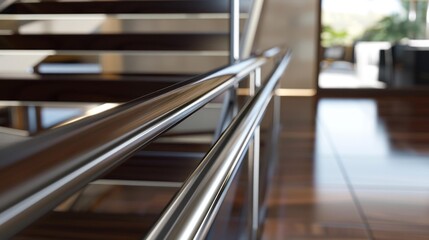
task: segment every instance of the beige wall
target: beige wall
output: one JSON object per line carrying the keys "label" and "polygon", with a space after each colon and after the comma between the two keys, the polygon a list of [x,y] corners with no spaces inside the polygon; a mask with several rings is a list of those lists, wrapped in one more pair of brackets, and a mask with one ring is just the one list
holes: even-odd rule
{"label": "beige wall", "polygon": [[319,0],[265,0],[266,2],[258,34],[258,39],[255,47],[259,49],[264,49],[284,43],[292,49],[294,54],[292,62],[281,83],[282,88],[301,88],[305,89],[312,88],[316,88],[317,65],[318,23],[318,12]]}

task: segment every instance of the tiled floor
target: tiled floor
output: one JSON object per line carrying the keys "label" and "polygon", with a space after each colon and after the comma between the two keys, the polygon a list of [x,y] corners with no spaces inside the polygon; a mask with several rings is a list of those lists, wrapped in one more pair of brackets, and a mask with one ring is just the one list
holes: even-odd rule
{"label": "tiled floor", "polygon": [[280,138],[278,166],[274,176],[268,202],[268,211],[262,235],[262,239],[367,239],[388,240],[429,239],[429,98],[337,99],[328,99],[300,98],[282,98],[282,129]]}

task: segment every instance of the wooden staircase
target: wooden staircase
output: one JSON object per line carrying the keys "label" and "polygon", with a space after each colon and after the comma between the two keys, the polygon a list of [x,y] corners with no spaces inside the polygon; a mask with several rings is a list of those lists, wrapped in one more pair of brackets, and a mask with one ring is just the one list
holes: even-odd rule
{"label": "wooden staircase", "polygon": [[[0,2],[0,65],[18,65],[14,68],[0,67],[0,125],[0,150],[17,142],[22,142],[91,115],[89,110],[84,114],[45,128],[41,124],[48,119],[43,109],[53,103],[58,109],[69,104],[92,104],[100,106],[106,103],[121,104],[137,98],[152,99],[178,86],[185,86],[195,79],[230,64],[232,34],[229,30],[230,16],[240,18],[242,29],[249,24],[248,19],[255,1],[245,0],[240,1],[240,17],[230,15],[230,1],[190,0],[115,0],[67,1],[47,0],[32,1],[18,0]],[[219,127],[218,120],[225,121],[221,113],[227,111],[229,98],[225,94],[210,102],[211,106],[217,106],[219,115],[212,128],[201,127],[193,120],[194,127],[193,131],[185,130],[180,124],[154,142],[128,156],[127,160],[86,186],[56,208],[15,235],[14,239],[143,239],[177,193],[185,180],[193,173],[216,139],[213,135]],[[246,200],[242,189],[246,187],[246,172],[230,190],[231,201],[222,206],[223,221],[230,220],[236,227],[225,227],[226,222],[218,222],[207,238],[216,239],[231,236],[247,236],[243,215]],[[39,131],[8,139],[12,129],[26,131],[34,121]],[[13,104],[21,110],[7,110],[8,104]],[[202,116],[206,114],[203,107],[196,115]]]}

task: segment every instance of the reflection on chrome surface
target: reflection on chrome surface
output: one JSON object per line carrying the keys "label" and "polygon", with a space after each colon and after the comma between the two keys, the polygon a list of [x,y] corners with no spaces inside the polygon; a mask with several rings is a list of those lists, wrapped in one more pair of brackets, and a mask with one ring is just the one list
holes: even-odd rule
{"label": "reflection on chrome surface", "polygon": [[119,105],[114,103],[104,103],[104,104],[88,103],[25,103],[2,101],[0,104],[0,133],[5,133],[23,136],[31,136],[50,129],[62,126],[86,117],[97,114]]}

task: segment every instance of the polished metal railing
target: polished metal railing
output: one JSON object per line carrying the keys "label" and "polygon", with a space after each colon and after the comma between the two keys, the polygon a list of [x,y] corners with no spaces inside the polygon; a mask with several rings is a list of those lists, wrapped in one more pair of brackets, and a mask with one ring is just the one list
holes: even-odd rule
{"label": "polished metal railing", "polygon": [[[283,57],[283,58],[266,83],[246,105],[242,109],[212,148],[204,158],[198,167],[185,183],[177,195],[164,212],[162,216],[145,239],[204,239],[211,225],[231,183],[240,165],[252,137],[257,129],[274,92],[278,82],[287,66],[290,60],[290,52]],[[257,193],[256,197],[260,197]]]}
{"label": "polished metal railing", "polygon": [[[0,220],[0,238],[3,239],[13,235],[50,210],[87,184],[121,163],[132,154],[212,100],[279,54],[280,50],[275,48],[267,51],[262,55],[245,60],[211,73],[187,81],[173,86],[153,95],[144,97],[121,105],[108,111],[45,133],[0,151]],[[217,148],[222,144],[226,144],[226,139],[239,141],[243,147],[250,132],[245,136],[236,136],[230,132],[236,128],[243,128],[240,133],[245,131],[252,132],[254,127],[259,120],[265,102],[269,97],[286,60],[283,60],[266,87],[256,95],[257,102],[251,104],[246,107],[247,111],[253,108],[258,109],[258,114],[253,110],[249,113],[242,113],[223,136]],[[232,159],[228,165],[222,164],[222,173],[215,176],[223,176],[228,169],[236,164],[237,160]],[[200,192],[197,198],[213,199],[212,191],[204,198],[205,192]],[[208,156],[212,158],[224,155],[213,150]],[[234,150],[239,153],[245,148],[241,147]],[[198,171],[207,172],[201,166]],[[220,181],[215,187],[210,189],[218,189]],[[186,186],[197,187],[194,183]],[[199,178],[204,177],[198,173]],[[185,200],[189,197],[187,192]],[[251,118],[245,117],[250,114]]]}

